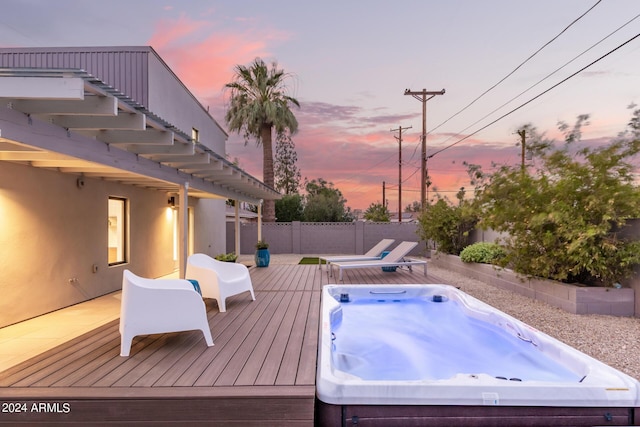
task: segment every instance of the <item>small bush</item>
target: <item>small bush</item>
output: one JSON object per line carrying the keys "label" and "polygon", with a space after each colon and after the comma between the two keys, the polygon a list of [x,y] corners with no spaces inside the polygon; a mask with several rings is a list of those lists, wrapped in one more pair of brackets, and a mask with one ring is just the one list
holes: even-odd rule
{"label": "small bush", "polygon": [[228,253],[226,254],[220,254],[215,256],[214,258],[219,261],[228,262],[236,262],[238,256],[234,253]]}
{"label": "small bush", "polygon": [[265,241],[261,240],[257,242],[255,246],[256,246],[256,249],[267,249],[269,248],[269,244]]}
{"label": "small bush", "polygon": [[479,242],[468,246],[461,251],[460,258],[463,262],[470,263],[498,264],[500,260],[506,256],[506,252],[503,247],[495,243],[485,242]]}

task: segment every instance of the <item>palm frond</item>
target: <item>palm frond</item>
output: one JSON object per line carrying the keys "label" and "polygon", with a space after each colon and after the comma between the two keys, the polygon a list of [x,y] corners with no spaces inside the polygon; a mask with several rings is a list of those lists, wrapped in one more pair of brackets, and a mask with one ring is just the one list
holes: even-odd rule
{"label": "palm frond", "polygon": [[277,62],[272,62],[270,68],[261,58],[257,58],[248,66],[236,65],[234,80],[224,86],[231,91],[229,105],[225,118],[230,131],[244,134],[246,143],[249,138],[254,137],[257,143],[261,145],[261,128],[265,125],[275,128],[278,133],[287,130],[292,133],[297,132],[298,122],[290,108],[290,104],[300,107],[300,102],[287,94],[286,79],[289,75],[277,67]]}

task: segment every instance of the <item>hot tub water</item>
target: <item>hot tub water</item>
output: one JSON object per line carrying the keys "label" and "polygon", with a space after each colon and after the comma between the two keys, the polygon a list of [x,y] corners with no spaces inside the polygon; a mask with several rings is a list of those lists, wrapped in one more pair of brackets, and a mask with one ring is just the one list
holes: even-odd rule
{"label": "hot tub water", "polygon": [[572,371],[540,351],[534,341],[520,338],[497,326],[466,315],[457,301],[445,299],[441,302],[426,298],[390,299],[377,298],[365,298],[342,304],[342,319],[332,326],[334,366],[338,369],[366,380],[400,380],[447,379],[460,374],[487,374],[497,378],[515,381],[524,380],[556,381],[580,381],[583,376]]}

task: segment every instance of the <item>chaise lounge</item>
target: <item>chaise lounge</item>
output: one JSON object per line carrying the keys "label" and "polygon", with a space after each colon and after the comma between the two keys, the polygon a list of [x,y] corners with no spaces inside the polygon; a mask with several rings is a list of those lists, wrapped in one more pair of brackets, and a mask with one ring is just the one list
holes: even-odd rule
{"label": "chaise lounge", "polygon": [[331,273],[330,263],[343,262],[363,261],[378,260],[382,258],[382,252],[390,246],[395,240],[393,239],[384,239],[379,242],[363,255],[347,255],[329,256],[319,257],[319,268],[321,268],[321,264],[324,259],[327,265],[327,270]]}
{"label": "chaise lounge", "polygon": [[330,264],[329,269],[332,270],[336,266],[339,270],[339,280],[343,281],[343,270],[348,269],[371,268],[376,267],[380,268],[387,267],[407,267],[411,270],[413,265],[422,265],[424,269],[424,275],[427,276],[427,264],[426,260],[420,260],[409,258],[405,258],[411,250],[415,248],[418,244],[417,242],[410,242],[406,241],[401,243],[387,255],[382,259],[345,262],[334,262]]}

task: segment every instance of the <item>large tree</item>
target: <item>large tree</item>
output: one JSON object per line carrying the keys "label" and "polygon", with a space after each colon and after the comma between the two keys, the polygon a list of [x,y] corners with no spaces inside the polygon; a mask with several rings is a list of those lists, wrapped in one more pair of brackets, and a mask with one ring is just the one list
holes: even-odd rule
{"label": "large tree", "polygon": [[303,220],[307,222],[352,222],[354,218],[350,210],[346,205],[347,200],[343,196],[340,190],[334,187],[332,183],[320,178],[309,181],[306,179],[305,188],[306,192],[305,203],[303,214]]}
{"label": "large tree", "polygon": [[[269,187],[274,188],[274,175],[272,137],[273,130],[278,135],[296,133],[298,126],[297,120],[290,108],[291,104],[299,106],[299,102],[294,98],[287,95],[287,88],[285,82],[288,76],[283,70],[279,69],[276,62],[271,63],[270,68],[261,58],[256,58],[249,66],[237,65],[233,81],[224,86],[230,90],[229,106],[225,118],[230,131],[244,134],[245,144],[251,139],[255,139],[256,143],[263,146],[263,181]],[[263,218],[265,222],[275,222],[275,205],[273,200],[266,200],[264,204]]]}
{"label": "large tree", "polygon": [[301,221],[302,219],[304,207],[303,206],[303,197],[299,194],[295,193],[293,194],[285,194],[281,199],[276,201],[275,205],[277,222],[284,222]]}
{"label": "large tree", "polygon": [[297,160],[297,155],[294,142],[288,134],[278,134],[276,142],[276,148],[274,169],[275,179],[275,188],[286,195],[297,194],[299,189],[301,178],[301,174],[296,164]]}

